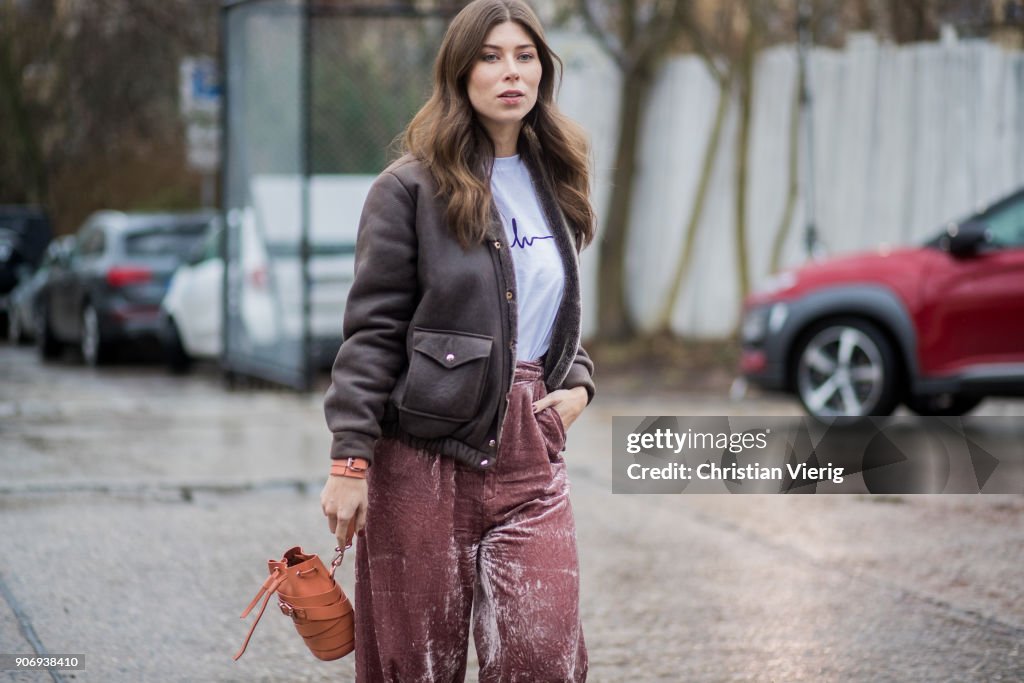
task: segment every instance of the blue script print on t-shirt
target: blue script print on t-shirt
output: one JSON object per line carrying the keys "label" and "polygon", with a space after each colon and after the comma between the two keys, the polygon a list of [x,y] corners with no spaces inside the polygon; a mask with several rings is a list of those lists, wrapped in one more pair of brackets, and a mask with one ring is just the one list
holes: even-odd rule
{"label": "blue script print on t-shirt", "polygon": [[528,246],[532,246],[536,240],[547,239],[553,239],[553,235],[520,238],[518,234],[518,228],[516,219],[514,217],[512,220],[513,236],[512,247],[517,247],[524,248]]}

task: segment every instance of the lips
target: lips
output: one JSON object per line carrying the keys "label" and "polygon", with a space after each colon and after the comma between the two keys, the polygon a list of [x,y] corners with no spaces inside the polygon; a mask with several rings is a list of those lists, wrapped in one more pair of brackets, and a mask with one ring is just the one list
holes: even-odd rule
{"label": "lips", "polygon": [[508,90],[499,95],[499,98],[513,99],[525,96],[523,92],[518,90]]}

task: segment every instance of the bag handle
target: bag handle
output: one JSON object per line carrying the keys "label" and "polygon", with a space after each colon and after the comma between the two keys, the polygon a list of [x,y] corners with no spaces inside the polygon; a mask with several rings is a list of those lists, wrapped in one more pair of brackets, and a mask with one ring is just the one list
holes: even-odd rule
{"label": "bag handle", "polygon": [[344,547],[338,546],[335,547],[336,555],[331,563],[331,574],[332,580],[338,566],[342,563],[345,551],[352,547],[353,540],[355,535],[356,518],[354,516],[349,523],[346,535],[346,543]]}
{"label": "bag handle", "polygon": [[330,569],[331,578],[333,579],[337,568],[341,565],[344,557],[345,550],[351,547],[351,543],[343,548],[339,546],[335,547],[336,556],[332,559]]}

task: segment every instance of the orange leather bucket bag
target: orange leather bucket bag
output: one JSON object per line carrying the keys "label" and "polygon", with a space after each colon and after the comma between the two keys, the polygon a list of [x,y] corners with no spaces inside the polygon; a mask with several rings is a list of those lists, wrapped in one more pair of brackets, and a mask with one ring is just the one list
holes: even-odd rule
{"label": "orange leather bucket bag", "polygon": [[268,560],[269,576],[256,596],[240,616],[244,619],[265,594],[264,601],[235,660],[241,658],[270,599],[276,591],[281,611],[291,618],[310,651],[319,659],[329,662],[343,657],[354,650],[354,614],[352,606],[333,576],[343,557],[343,550],[338,547],[329,572],[317,555],[303,553],[300,547],[293,547],[285,552],[281,560]]}

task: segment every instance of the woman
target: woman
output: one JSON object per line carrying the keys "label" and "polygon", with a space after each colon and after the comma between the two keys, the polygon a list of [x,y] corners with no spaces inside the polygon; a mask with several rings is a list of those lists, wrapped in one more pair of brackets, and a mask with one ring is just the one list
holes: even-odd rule
{"label": "woman", "polygon": [[335,363],[324,409],[332,433],[332,471],[322,493],[323,512],[342,546],[359,529],[356,565],[356,668],[359,681],[460,681],[464,679],[471,616],[482,681],[585,681],[587,660],[579,616],[579,578],[574,525],[562,452],[566,431],[593,397],[593,365],[580,344],[579,250],[593,237],[586,141],[580,129],[557,111],[554,99],[556,57],[547,46],[537,16],[520,0],[475,0],[450,25],[435,63],[433,94],[403,135],[406,154],[378,176],[365,202],[357,239],[356,274],[344,315],[344,342]]}

